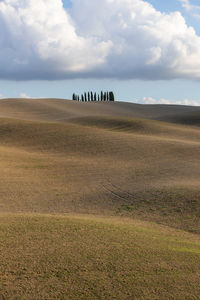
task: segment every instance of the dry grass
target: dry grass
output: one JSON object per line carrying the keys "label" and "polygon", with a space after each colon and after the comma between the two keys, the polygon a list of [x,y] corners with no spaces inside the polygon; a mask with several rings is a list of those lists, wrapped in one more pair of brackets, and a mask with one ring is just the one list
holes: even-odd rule
{"label": "dry grass", "polygon": [[[1,169],[0,192],[0,231],[1,239],[0,262],[2,278],[0,291],[3,299],[52,299],[135,299],[174,299],[198,299],[200,291],[198,268],[199,264],[200,202],[199,172],[200,150],[200,128],[183,124],[167,123],[150,119],[170,119],[177,112],[177,123],[184,114],[193,115],[192,111],[199,108],[158,106],[152,107],[118,103],[75,103],[59,100],[3,100],[0,104],[1,113],[0,126],[0,163]],[[197,233],[196,238],[191,234],[143,222],[144,220],[165,225],[178,229]],[[91,217],[62,217],[66,214],[106,215],[108,219]],[[143,221],[139,223],[130,219]],[[128,221],[123,218],[130,217]]]}
{"label": "dry grass", "polygon": [[200,224],[199,220],[200,212],[199,182],[200,178],[199,167],[200,151],[199,132],[198,128],[141,119],[107,118],[81,118],[65,123],[50,123],[12,119],[0,119],[0,155],[2,179],[0,183],[1,196],[0,207],[2,212],[64,213],[68,212],[106,214],[119,214],[131,216],[136,216],[146,220],[153,220],[165,224],[199,233]]}
{"label": "dry grass", "polygon": [[9,215],[0,216],[0,266],[1,274],[0,291],[1,299],[136,299],[140,300],[169,299],[183,300],[188,299],[199,299],[200,290],[199,277],[200,241],[197,237],[167,228],[141,222],[119,219],[111,219],[84,217]]}
{"label": "dry grass", "polygon": [[200,108],[198,107],[174,105],[143,105],[121,102],[96,102],[84,103],[60,99],[1,99],[0,104],[0,117],[16,118],[26,120],[48,121],[64,122],[70,119],[80,117],[97,116],[122,117],[167,120],[173,121],[180,120],[185,117],[185,112],[193,117],[196,113],[197,115]]}

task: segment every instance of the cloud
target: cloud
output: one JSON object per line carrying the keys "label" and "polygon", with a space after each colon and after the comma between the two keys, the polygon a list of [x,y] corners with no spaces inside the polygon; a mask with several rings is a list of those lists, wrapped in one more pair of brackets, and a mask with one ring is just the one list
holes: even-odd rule
{"label": "cloud", "polygon": [[185,20],[180,12],[162,13],[153,8],[149,3],[141,0],[72,0],[72,8],[64,9],[62,0],[0,0],[0,78],[17,80],[40,79],[88,78],[110,78],[129,79],[133,78],[153,80],[160,79],[187,78],[200,78],[200,38],[195,32],[193,28],[186,25]]}
{"label": "cloud", "polygon": [[177,101],[175,100],[170,100],[162,98],[158,100],[151,97],[143,97],[143,98],[139,100],[135,100],[134,102],[136,103],[147,104],[160,104],[175,105],[179,105],[196,106],[200,106],[200,103],[197,101],[190,100],[186,99]]}
{"label": "cloud", "polygon": [[29,96],[25,93],[20,93],[19,98],[24,98],[29,99],[31,97]]}
{"label": "cloud", "polygon": [[200,17],[200,5],[195,5],[190,3],[192,2],[189,0],[178,0],[181,4],[184,9],[188,12],[191,13],[192,16],[199,19]]}
{"label": "cloud", "polygon": [[189,0],[178,0],[181,4],[183,8],[187,10],[187,11],[191,11],[193,9],[193,5],[191,4]]}
{"label": "cloud", "polygon": [[1,67],[0,72],[0,78],[25,79],[51,79],[62,78],[88,71],[96,67],[103,62],[111,45],[111,41],[97,41],[96,39],[79,36],[76,34],[74,26],[69,14],[65,11],[61,0],[39,0],[35,1],[31,0],[4,0],[0,2],[0,63]]}

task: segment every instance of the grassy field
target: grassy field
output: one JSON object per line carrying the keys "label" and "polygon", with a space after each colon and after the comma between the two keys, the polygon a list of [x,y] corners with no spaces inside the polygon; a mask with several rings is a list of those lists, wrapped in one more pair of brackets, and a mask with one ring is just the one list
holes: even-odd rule
{"label": "grassy field", "polygon": [[0,250],[0,260],[1,278],[0,287],[2,299],[142,299],[199,299],[200,289],[199,275],[200,253],[200,242],[199,237],[154,224],[124,219],[82,216],[16,215],[2,215],[0,219],[0,235],[1,239]]}
{"label": "grassy field", "polygon": [[200,299],[200,242],[199,238],[200,230],[200,132],[197,121],[200,108],[178,106],[151,106],[122,103],[80,103],[55,99],[25,100],[10,99],[0,101],[0,163],[1,169],[0,192],[0,266],[1,270],[0,299],[151,299]]}

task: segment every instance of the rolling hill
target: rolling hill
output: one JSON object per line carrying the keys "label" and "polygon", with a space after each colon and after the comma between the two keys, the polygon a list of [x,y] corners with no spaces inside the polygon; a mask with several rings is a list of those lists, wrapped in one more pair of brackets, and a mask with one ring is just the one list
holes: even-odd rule
{"label": "rolling hill", "polygon": [[173,105],[144,105],[122,102],[87,102],[85,103],[74,101],[59,99],[2,99],[0,102],[0,117],[17,118],[25,120],[30,120],[54,122],[65,122],[72,118],[101,116],[139,118],[155,119],[167,121],[173,119],[179,118],[186,113],[198,113],[200,111],[200,107]]}
{"label": "rolling hill", "polygon": [[[1,271],[3,280],[0,287],[2,299],[14,299],[16,292],[19,299],[118,299],[179,299],[198,299],[200,292],[198,267],[200,248],[200,183],[200,135],[198,119],[200,107],[157,105],[143,105],[119,102],[111,103],[83,103],[59,99],[5,99],[0,101],[0,161],[1,165],[0,198]],[[27,286],[27,279],[32,283]],[[85,253],[81,260],[81,252]],[[174,280],[178,283],[173,286]],[[38,269],[41,263],[42,269]]]}

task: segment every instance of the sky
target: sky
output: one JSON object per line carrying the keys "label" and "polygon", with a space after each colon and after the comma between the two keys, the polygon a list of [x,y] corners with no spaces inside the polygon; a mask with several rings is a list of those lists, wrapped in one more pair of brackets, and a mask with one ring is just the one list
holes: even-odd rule
{"label": "sky", "polygon": [[131,102],[155,104],[159,103],[168,104],[200,105],[200,0],[67,0],[0,0],[0,98],[14,97],[41,98],[49,97],[70,99],[73,93],[81,93],[88,91],[113,90],[117,100]]}

